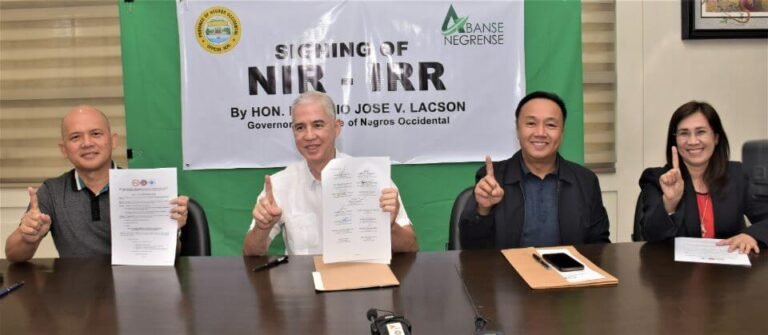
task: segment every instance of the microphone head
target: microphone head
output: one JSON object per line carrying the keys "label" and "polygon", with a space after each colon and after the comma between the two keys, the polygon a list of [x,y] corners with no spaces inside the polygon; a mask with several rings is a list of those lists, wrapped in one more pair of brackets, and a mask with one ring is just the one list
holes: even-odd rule
{"label": "microphone head", "polygon": [[369,321],[373,321],[377,318],[378,314],[377,310],[372,308],[367,311],[367,318]]}
{"label": "microphone head", "polygon": [[475,320],[475,327],[477,331],[481,331],[485,330],[486,324],[487,326],[488,321],[482,317],[476,317]]}

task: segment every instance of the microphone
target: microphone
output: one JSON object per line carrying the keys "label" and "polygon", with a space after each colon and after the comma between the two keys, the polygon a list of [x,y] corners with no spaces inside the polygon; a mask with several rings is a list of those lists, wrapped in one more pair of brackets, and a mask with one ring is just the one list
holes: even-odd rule
{"label": "microphone", "polygon": [[465,294],[473,309],[475,316],[474,322],[475,326],[475,335],[503,335],[503,332],[499,331],[489,330],[485,330],[488,320],[482,316],[477,307],[469,291],[464,278],[458,268],[458,266],[454,265],[457,274],[462,283]]}
{"label": "microphone", "polygon": [[[404,317],[393,312],[372,308],[367,311],[366,316],[371,323],[370,327],[372,335],[411,335],[412,328],[410,322]],[[380,317],[378,312],[384,312]]]}
{"label": "microphone", "polygon": [[372,308],[367,311],[367,319],[370,321],[374,321],[377,317],[378,314],[377,309]]}

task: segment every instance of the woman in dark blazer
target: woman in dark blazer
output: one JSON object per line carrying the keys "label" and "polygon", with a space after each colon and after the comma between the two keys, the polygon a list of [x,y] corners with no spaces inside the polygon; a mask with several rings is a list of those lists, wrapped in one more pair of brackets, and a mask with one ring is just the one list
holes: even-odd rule
{"label": "woman in dark blazer", "polygon": [[[645,169],[640,179],[642,218],[639,223],[646,241],[655,241],[678,237],[699,237],[724,239],[719,245],[729,245],[729,251],[738,250],[742,253],[754,252],[759,253],[759,244],[765,247],[768,242],[768,201],[751,197],[748,189],[750,183],[739,162],[729,162],[729,143],[718,114],[712,106],[704,102],[691,101],[679,107],[672,116],[667,134],[666,167]],[[744,214],[748,217],[752,225],[746,228]]]}

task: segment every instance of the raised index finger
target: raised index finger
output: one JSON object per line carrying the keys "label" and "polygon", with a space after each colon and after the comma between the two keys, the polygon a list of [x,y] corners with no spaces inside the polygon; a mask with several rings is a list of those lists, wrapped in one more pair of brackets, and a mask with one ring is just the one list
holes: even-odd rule
{"label": "raised index finger", "polygon": [[679,169],[679,164],[678,151],[675,145],[671,147],[672,155],[672,165],[673,169]]}
{"label": "raised index finger", "polygon": [[276,204],[275,203],[275,202],[273,194],[271,180],[270,175],[265,175],[265,192],[268,202],[272,205]]}
{"label": "raised index finger", "polygon": [[485,157],[486,161],[486,172],[488,176],[494,177],[494,173],[493,164],[491,157],[488,155]]}
{"label": "raised index finger", "polygon": [[27,190],[29,195],[30,201],[30,210],[39,210],[38,200],[36,192],[38,190],[32,187],[28,187]]}

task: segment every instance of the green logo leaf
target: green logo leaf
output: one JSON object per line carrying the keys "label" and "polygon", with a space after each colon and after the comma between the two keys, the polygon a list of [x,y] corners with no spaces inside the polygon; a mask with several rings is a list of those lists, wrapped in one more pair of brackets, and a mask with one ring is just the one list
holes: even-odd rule
{"label": "green logo leaf", "polygon": [[442,31],[443,35],[448,36],[457,33],[465,33],[464,27],[468,19],[468,16],[463,17],[459,17],[456,13],[452,5],[451,4],[444,20],[442,27]]}

